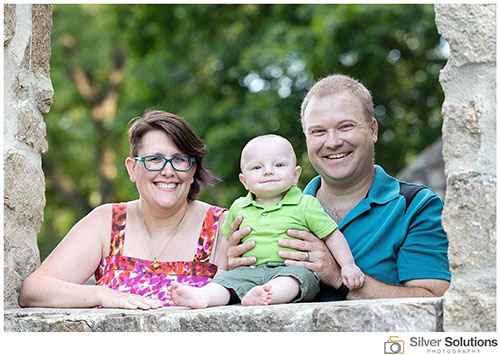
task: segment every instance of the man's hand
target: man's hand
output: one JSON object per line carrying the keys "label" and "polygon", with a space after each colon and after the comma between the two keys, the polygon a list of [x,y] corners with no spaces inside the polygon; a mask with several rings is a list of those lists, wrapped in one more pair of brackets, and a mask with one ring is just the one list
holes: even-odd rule
{"label": "man's hand", "polygon": [[255,242],[251,241],[241,244],[240,243],[241,239],[249,234],[251,230],[250,227],[246,227],[240,230],[238,230],[242,220],[242,216],[237,216],[231,225],[230,232],[230,237],[228,240],[227,250],[228,262],[229,271],[233,269],[240,266],[249,266],[257,261],[255,257],[242,257],[243,254],[250,250],[255,246]]}
{"label": "man's hand", "polygon": [[279,256],[286,259],[285,264],[302,266],[316,273],[322,282],[335,288],[340,287],[342,280],[339,266],[323,241],[310,232],[291,229],[287,231],[288,235],[297,239],[280,239],[277,243],[281,246],[297,250],[296,252],[279,250]]}

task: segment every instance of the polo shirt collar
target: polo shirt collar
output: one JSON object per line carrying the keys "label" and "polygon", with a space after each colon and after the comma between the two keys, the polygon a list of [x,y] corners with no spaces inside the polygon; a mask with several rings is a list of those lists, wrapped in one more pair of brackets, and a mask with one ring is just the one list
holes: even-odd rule
{"label": "polo shirt collar", "polygon": [[[399,197],[399,181],[387,174],[381,166],[375,164],[375,176],[369,191],[366,197],[357,204],[339,224],[340,228],[362,213],[370,209],[372,204],[382,205]],[[304,194],[308,194],[316,197],[317,192],[321,185],[321,176],[315,176],[308,184],[304,190]]]}
{"label": "polo shirt collar", "polygon": [[368,203],[385,204],[399,196],[399,181],[393,177],[387,174],[383,168],[379,165],[375,165],[375,176],[373,182],[366,199]]}
{"label": "polo shirt collar", "polygon": [[298,205],[302,197],[302,192],[296,185],[292,185],[292,186],[281,200],[274,204],[273,205],[264,207],[264,206],[255,200],[253,193],[249,192],[242,200],[242,207],[246,207],[251,205],[269,210],[278,208],[284,205]]}

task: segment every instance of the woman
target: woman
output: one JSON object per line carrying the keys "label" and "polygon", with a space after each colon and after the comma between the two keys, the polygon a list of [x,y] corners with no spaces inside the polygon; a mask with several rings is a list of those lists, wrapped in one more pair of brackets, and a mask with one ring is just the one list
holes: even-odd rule
{"label": "woman", "polygon": [[[219,269],[227,269],[226,252],[227,239],[219,236],[219,228],[223,223],[227,213],[223,209],[195,200],[203,184],[209,184],[216,178],[201,165],[207,150],[204,144],[180,117],[163,111],[151,111],[135,121],[129,130],[130,156],[126,158],[125,163],[131,181],[135,183],[140,196],[138,200],[117,204],[106,204],[96,208],[74,226],[63,240],[38,268],[24,281],[19,298],[19,304],[23,307],[103,307],[137,309],[154,309],[168,304],[164,294],[172,279],[184,284],[201,287],[210,281]],[[96,285],[84,285],[85,281],[95,272]]]}

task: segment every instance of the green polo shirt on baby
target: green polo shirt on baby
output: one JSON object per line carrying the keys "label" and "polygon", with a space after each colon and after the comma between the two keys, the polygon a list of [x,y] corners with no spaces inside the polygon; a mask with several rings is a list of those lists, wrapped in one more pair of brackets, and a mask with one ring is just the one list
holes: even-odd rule
{"label": "green polo shirt on baby", "polygon": [[244,197],[238,199],[232,204],[222,230],[225,237],[230,238],[230,225],[239,214],[243,217],[240,229],[249,226],[252,232],[241,240],[243,242],[254,240],[256,246],[242,256],[256,256],[257,262],[253,265],[258,265],[269,262],[281,262],[285,260],[278,255],[279,250],[294,250],[278,246],[278,240],[283,238],[294,239],[286,234],[288,229],[306,230],[311,232],[321,239],[329,235],[337,228],[336,222],[328,215],[315,197],[308,195],[303,195],[301,190],[294,184],[281,200],[270,206],[264,206],[255,200],[251,191]]}

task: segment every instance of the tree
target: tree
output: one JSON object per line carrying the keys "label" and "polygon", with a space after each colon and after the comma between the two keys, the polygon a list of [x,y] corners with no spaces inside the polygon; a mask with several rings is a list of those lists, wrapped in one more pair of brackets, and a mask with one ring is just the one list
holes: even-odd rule
{"label": "tree", "polygon": [[380,129],[376,160],[390,173],[396,173],[415,158],[418,153],[440,136],[442,94],[437,75],[446,61],[439,48],[443,45],[435,28],[432,5],[324,5],[245,4],[241,5],[204,4],[200,5],[54,5],[54,14],[52,75],[55,92],[53,109],[47,116],[49,152],[43,159],[47,177],[47,197],[46,220],[41,235],[42,242],[52,236],[56,237],[41,250],[43,257],[77,219],[81,218],[89,209],[103,202],[128,200],[138,197],[134,187],[129,181],[123,163],[128,151],[126,132],[128,122],[149,108],[160,108],[180,115],[188,121],[208,146],[207,166],[225,181],[202,192],[200,199],[226,207],[244,191],[238,180],[240,151],[244,144],[256,135],[272,132],[285,136],[292,142],[303,170],[300,187],[316,174],[308,162],[303,134],[299,122],[300,104],[309,87],[319,78],[336,71],[357,77],[373,92]]}

